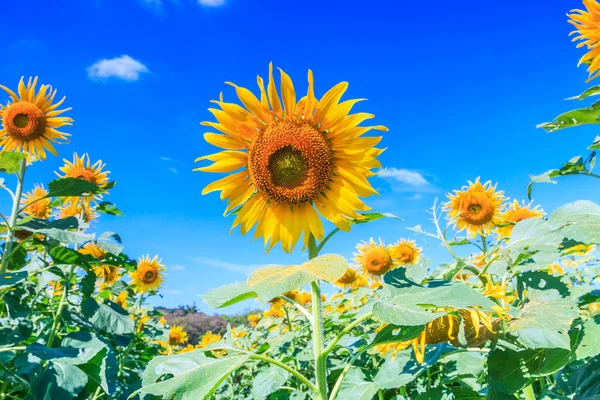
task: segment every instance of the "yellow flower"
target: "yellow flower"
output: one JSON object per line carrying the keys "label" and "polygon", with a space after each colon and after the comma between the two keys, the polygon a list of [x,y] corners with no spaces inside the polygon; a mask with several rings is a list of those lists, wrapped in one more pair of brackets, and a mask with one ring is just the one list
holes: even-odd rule
{"label": "yellow flower", "polygon": [[[141,331],[145,328],[145,324],[151,319],[149,315],[148,317],[147,315],[143,317],[138,319],[138,325],[137,330],[138,332]],[[133,319],[135,319],[135,316],[132,316]]]}
{"label": "yellow flower", "polygon": [[371,278],[377,282],[381,281],[381,277],[391,270],[397,268],[397,267],[390,253],[390,246],[387,246],[380,240],[378,245],[371,237],[369,243],[365,242],[359,243],[356,247],[359,252],[354,254],[356,263],[361,267],[362,274]]}
{"label": "yellow flower", "polygon": [[583,256],[587,255],[593,250],[594,246],[595,245],[591,245],[579,244],[574,246],[573,246],[563,249],[565,255],[579,256]]}
{"label": "yellow flower", "polygon": [[258,314],[253,314],[248,316],[248,321],[252,327],[255,327],[262,318],[262,316]]}
{"label": "yellow flower", "polygon": [[545,269],[551,274],[553,274],[564,275],[565,273],[564,269],[561,265],[557,263],[555,263],[547,265]]}
{"label": "yellow flower", "polygon": [[123,308],[126,309],[127,307],[127,302],[128,292],[125,290],[123,290],[116,298],[114,301],[115,303],[119,305]]}
{"label": "yellow flower", "polygon": [[180,350],[179,349],[179,353],[185,353],[193,351],[197,348],[191,344],[187,344],[185,347]]}
{"label": "yellow flower", "polygon": [[578,41],[577,48],[586,47],[589,51],[580,59],[579,64],[585,63],[589,65],[588,69],[589,75],[588,82],[594,79],[600,75],[600,58],[596,57],[600,54],[600,48],[598,45],[600,41],[600,4],[595,0],[582,0],[586,10],[575,9],[571,11],[573,14],[568,15],[570,19],[569,22],[577,29],[569,34],[572,35],[578,35],[573,38],[573,42]]}
{"label": "yellow flower", "polygon": [[417,246],[415,241],[411,240],[401,239],[397,243],[390,246],[392,256],[400,265],[407,266],[414,265],[418,263],[420,259],[421,255],[422,249]]}
{"label": "yellow flower", "polygon": [[133,279],[131,283],[134,285],[137,293],[145,293],[151,291],[155,291],[159,289],[163,281],[164,274],[163,273],[166,269],[156,255],[152,260],[149,255],[147,255],[140,258],[136,270],[130,273],[130,277]]}
{"label": "yellow flower", "polygon": [[163,325],[166,325],[167,322],[164,316],[161,316],[161,317],[158,322]]}
{"label": "yellow flower", "polygon": [[351,268],[348,268],[344,275],[337,281],[333,283],[336,286],[342,289],[345,289],[352,288],[358,278],[358,275],[355,269]]}
{"label": "yellow flower", "polygon": [[532,208],[532,204],[530,203],[526,205],[523,201],[521,205],[517,200],[514,200],[509,206],[500,216],[498,224],[501,225],[496,228],[497,233],[501,236],[507,237],[511,235],[514,225],[523,220],[531,218],[540,218],[544,216],[544,211],[537,206]]}
{"label": "yellow flower", "polygon": [[188,339],[188,335],[183,329],[183,327],[174,325],[170,327],[170,329],[168,343],[172,346],[185,343]]}
{"label": "yellow flower", "polygon": [[[101,188],[107,187],[109,171],[103,171],[104,165],[101,160],[96,161],[92,166],[89,155],[87,153],[80,157],[74,152],[73,162],[63,159],[65,165],[58,169],[64,173],[62,177],[59,173],[55,173],[61,178],[75,178],[82,179],[95,184]],[[89,196],[81,196],[87,203],[93,199],[100,199],[102,195],[91,195]],[[80,198],[78,197],[68,197],[67,201],[75,202]]]}
{"label": "yellow flower", "polygon": [[6,105],[0,105],[0,117],[3,127],[0,131],[0,145],[2,151],[14,151],[26,153],[46,160],[46,149],[54,155],[58,155],[51,142],[62,144],[67,143],[69,134],[57,131],[58,128],[68,125],[72,125],[72,118],[58,116],[71,109],[55,110],[65,101],[65,98],[52,105],[57,92],[48,85],[41,85],[40,89],[36,95],[35,91],[37,83],[37,78],[30,78],[26,86],[22,77],[18,86],[18,95],[7,87],[0,85],[0,87],[8,93],[12,100]]}
{"label": "yellow flower", "polygon": [[448,194],[449,201],[444,206],[444,210],[448,212],[448,218],[453,225],[460,231],[465,230],[468,238],[475,238],[478,234],[487,235],[498,221],[503,201],[505,200],[502,191],[496,191],[496,186],[492,186],[490,180],[482,185],[478,177],[474,183],[469,181],[469,186],[464,186],[461,191],[455,190],[453,194]]}
{"label": "yellow flower", "polygon": [[222,338],[220,334],[213,334],[210,330],[203,335],[201,340],[198,346],[200,348],[204,348],[208,346],[213,343],[215,343],[221,340],[221,338]]}
{"label": "yellow flower", "polygon": [[304,292],[300,292],[298,296],[298,303],[299,303],[304,306],[309,303],[312,302],[312,296],[310,293]]}
{"label": "yellow flower", "polygon": [[66,202],[63,206],[58,209],[58,218],[62,219],[70,217],[74,217],[82,219],[84,222],[88,223],[98,218],[98,215],[90,205],[84,202],[77,200],[72,202]]}
{"label": "yellow flower", "polygon": [[95,273],[97,277],[101,279],[100,286],[104,288],[113,284],[118,281],[120,275],[118,269],[118,267],[110,265],[98,265],[93,267]]}
{"label": "yellow flower", "polygon": [[243,338],[247,336],[248,336],[249,333],[246,331],[239,331],[235,328],[231,329],[232,337],[235,339]]}
{"label": "yellow flower", "polygon": [[48,194],[48,192],[43,185],[35,185],[32,191],[24,194],[23,197],[22,203],[27,206],[24,210],[25,214],[41,219],[47,219],[50,217],[51,207],[50,208],[51,198],[45,198]]}
{"label": "yellow flower", "polygon": [[79,253],[86,255],[90,255],[93,257],[97,259],[104,259],[106,252],[97,245],[96,243],[92,242],[87,242],[83,247],[78,250]]}
{"label": "yellow flower", "polygon": [[324,228],[318,213],[344,231],[349,231],[351,219],[365,219],[358,211],[365,211],[369,209],[360,198],[376,194],[367,179],[380,164],[377,158],[383,151],[374,147],[382,137],[362,137],[370,130],[388,130],[383,126],[358,126],[362,122],[374,116],[366,113],[349,114],[352,107],[358,100],[339,102],[348,85],[345,81],[337,84],[319,100],[315,98],[312,71],[308,72],[308,94],[298,101],[291,78],[281,70],[281,102],[276,88],[270,63],[270,78],[266,91],[262,80],[259,76],[260,101],[250,90],[231,84],[245,108],[223,101],[222,94],[219,101],[212,101],[222,109],[210,109],[218,122],[202,122],[224,134],[205,133],[205,141],[225,150],[196,160],[210,160],[214,164],[196,169],[204,172],[234,173],[209,185],[203,190],[203,194],[221,190],[221,199],[227,199],[226,214],[239,209],[232,227],[240,226],[242,234],[246,234],[256,225],[255,238],[262,237],[268,250],[280,241],[285,252],[291,252],[303,233],[305,247],[311,232],[318,241],[324,238]]}
{"label": "yellow flower", "polygon": [[515,295],[507,295],[506,290],[506,283],[500,284],[493,284],[489,278],[486,282],[486,287],[484,293],[485,296],[494,298],[502,300],[508,303],[512,303],[515,299]]}
{"label": "yellow flower", "polygon": [[283,303],[281,301],[279,302],[275,302],[270,304],[270,306],[269,311],[265,312],[264,315],[266,317],[270,317],[281,318],[285,316],[285,311],[283,307]]}

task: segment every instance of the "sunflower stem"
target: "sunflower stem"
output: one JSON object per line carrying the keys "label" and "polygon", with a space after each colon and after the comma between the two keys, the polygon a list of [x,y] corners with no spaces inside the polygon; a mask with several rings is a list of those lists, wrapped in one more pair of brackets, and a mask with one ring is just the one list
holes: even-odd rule
{"label": "sunflower stem", "polygon": [[22,159],[19,170],[17,174],[17,185],[14,197],[13,198],[13,204],[12,211],[9,223],[7,227],[7,236],[2,261],[0,267],[0,275],[5,274],[8,268],[8,262],[10,258],[13,243],[14,231],[19,213],[19,207],[22,194],[25,174],[27,163],[26,159]]}
{"label": "sunflower stem", "polygon": [[62,313],[67,301],[68,290],[69,290],[71,280],[74,274],[75,266],[71,266],[69,273],[66,279],[60,301],[57,309],[46,345],[51,348],[55,338],[59,325]]}
{"label": "sunflower stem", "polygon": [[526,400],[536,400],[536,397],[535,392],[532,385],[528,385],[523,389],[523,393],[525,397]]}
{"label": "sunflower stem", "polygon": [[[313,343],[315,363],[315,368],[316,386],[318,390],[315,394],[317,400],[327,400],[327,372],[326,367],[327,355],[324,351],[324,330],[322,310],[321,290],[319,281],[318,280],[311,283],[312,295],[313,327]],[[319,249],[312,233],[309,238],[308,246],[309,260],[318,256]]]}
{"label": "sunflower stem", "polygon": [[332,351],[337,343],[347,334],[360,324],[374,315],[370,312],[357,319],[348,325],[334,338],[324,350],[323,353],[326,356]]}

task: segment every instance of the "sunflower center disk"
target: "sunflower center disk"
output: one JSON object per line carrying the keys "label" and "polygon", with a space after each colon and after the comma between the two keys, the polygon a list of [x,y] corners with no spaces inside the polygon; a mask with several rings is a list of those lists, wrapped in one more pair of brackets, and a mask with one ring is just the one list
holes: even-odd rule
{"label": "sunflower center disk", "polygon": [[155,273],[152,271],[146,271],[142,276],[142,280],[146,283],[152,283],[155,279]]}
{"label": "sunflower center disk", "polygon": [[38,138],[44,134],[46,127],[46,118],[44,112],[34,104],[27,102],[18,102],[8,106],[5,112],[5,116],[3,120],[7,133],[12,137],[21,140],[30,140]]}
{"label": "sunflower center disk", "polygon": [[475,225],[482,225],[491,221],[494,215],[494,205],[491,199],[482,193],[475,193],[465,199],[461,208],[461,217],[470,224]]}
{"label": "sunflower center disk", "polygon": [[384,250],[376,249],[371,251],[365,255],[366,262],[365,268],[372,274],[378,276],[382,275],[389,271],[392,265],[393,261],[389,254]]}
{"label": "sunflower center disk", "polygon": [[249,153],[248,169],[253,182],[259,191],[264,192],[273,202],[295,205],[311,201],[318,197],[330,180],[333,170],[333,156],[330,146],[322,133],[309,124],[287,121],[283,121],[268,127],[260,133]]}

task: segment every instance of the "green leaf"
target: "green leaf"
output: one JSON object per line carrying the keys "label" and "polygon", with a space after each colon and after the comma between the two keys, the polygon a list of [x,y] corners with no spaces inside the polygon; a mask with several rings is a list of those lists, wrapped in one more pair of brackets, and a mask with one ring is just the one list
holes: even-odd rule
{"label": "green leaf", "polygon": [[577,359],[584,359],[589,357],[593,357],[600,354],[600,317],[596,317],[586,321],[583,325],[583,337],[576,350]]}
{"label": "green leaf", "polygon": [[445,314],[428,311],[431,309],[447,307],[451,308],[464,309],[476,306],[482,307],[482,311],[492,311],[491,307],[497,305],[477,291],[462,283],[438,283],[429,287],[414,286],[401,288],[397,288],[390,285],[386,286],[390,293],[389,299],[375,304],[373,310],[374,315],[385,322],[401,326],[421,326]]}
{"label": "green leaf", "polygon": [[40,382],[40,387],[46,389],[42,392],[45,393],[48,399],[55,399],[68,400],[77,397],[87,384],[87,375],[76,366],[62,361],[51,361],[43,375]]}
{"label": "green leaf", "polygon": [[[147,394],[169,399],[188,400],[199,400],[208,398],[228,376],[248,359],[250,355],[220,357],[215,359],[206,357],[202,352],[197,351],[173,356],[162,356],[156,357],[148,364],[143,377],[143,386],[131,396],[139,395],[142,400]],[[157,383],[157,379],[166,374],[173,374],[172,378]]]}
{"label": "green leaf", "polygon": [[7,272],[1,275],[0,276],[0,290],[8,288],[17,284],[28,278],[28,273],[25,271],[15,271],[13,272]]}
{"label": "green leaf", "polygon": [[128,313],[119,306],[111,302],[107,302],[107,304],[98,304],[94,298],[88,298],[83,301],[81,307],[82,315],[90,320],[90,322],[99,329],[117,335],[124,335],[134,333],[134,322],[130,317]]}
{"label": "green leaf", "polygon": [[25,159],[26,155],[24,153],[4,151],[0,153],[0,172],[12,174],[19,172],[21,161]]}
{"label": "green leaf", "polygon": [[379,389],[377,385],[373,382],[367,382],[361,370],[357,368],[352,368],[348,373],[345,378],[338,393],[338,398],[346,400],[371,400],[377,393]]}
{"label": "green leaf", "polygon": [[570,291],[565,282],[562,281],[561,278],[549,274],[545,271],[527,271],[518,275],[518,292],[521,293],[525,288],[532,289],[530,288],[544,290],[552,289],[557,290],[562,297],[566,297],[570,295]]}
{"label": "green leaf", "polygon": [[90,258],[72,249],[60,246],[58,246],[51,249],[49,254],[52,259],[56,265],[77,265],[79,266],[86,265],[89,259]]}
{"label": "green leaf", "polygon": [[19,228],[34,232],[45,229],[51,229],[53,228],[61,230],[72,229],[77,229],[79,226],[79,220],[75,217],[66,217],[68,218],[53,220],[31,219],[18,224]]}
{"label": "green leaf", "polygon": [[19,318],[4,322],[0,320],[0,323],[5,326],[0,327],[0,348],[5,347],[10,347],[18,344],[29,338],[33,329],[33,325],[30,320],[23,318]]}
{"label": "green leaf", "polygon": [[416,338],[421,334],[425,327],[424,325],[416,326],[408,326],[402,327],[389,324],[379,331],[373,340],[368,346],[367,350],[379,345],[404,342]]}
{"label": "green leaf", "polygon": [[379,368],[373,380],[380,389],[392,389],[404,386],[412,382],[431,365],[435,363],[441,354],[441,346],[438,351],[432,352],[428,352],[425,357],[425,363],[419,365],[412,355],[412,349],[404,350],[396,354],[395,357],[389,357]]}
{"label": "green leaf", "polygon": [[546,250],[550,251],[555,249],[562,242],[563,237],[557,233],[552,231],[547,221],[539,218],[530,218],[519,222],[515,225],[512,231],[511,237],[506,247],[507,251],[525,252],[542,251]]}
{"label": "green leaf", "polygon": [[224,308],[248,299],[256,298],[258,294],[249,288],[249,286],[244,282],[235,282],[230,284],[222,286],[207,293],[201,296],[206,304],[213,308]]}
{"label": "green leaf", "polygon": [[105,201],[104,201],[97,205],[96,211],[102,213],[110,215],[119,216],[124,216],[123,212],[119,209],[113,204],[109,202]]}
{"label": "green leaf", "polygon": [[586,149],[591,150],[599,150],[600,148],[600,136],[596,136],[593,143]]}
{"label": "green leaf", "polygon": [[403,220],[402,218],[398,217],[395,215],[390,213],[372,212],[361,213],[365,218],[363,219],[356,219],[351,221],[351,224],[360,224],[372,222],[380,219],[387,218],[392,218],[398,220]]}
{"label": "green leaf", "polygon": [[78,220],[74,217],[70,217],[68,218],[54,221],[32,220],[19,226],[19,227],[34,233],[39,233],[66,244],[80,245],[88,241],[93,240],[95,236],[92,234],[87,234],[80,232],[75,232],[67,231],[66,229],[78,228]]}
{"label": "green leaf", "polygon": [[264,368],[259,371],[254,378],[252,386],[252,395],[254,399],[259,400],[264,399],[272,393],[280,389],[289,378],[289,373],[285,370],[271,365],[267,368]]}
{"label": "green leaf", "polygon": [[566,100],[583,100],[591,96],[595,96],[600,94],[600,86],[596,85],[598,86],[593,86],[584,91],[582,94],[575,96],[567,98]]}
{"label": "green leaf", "polygon": [[556,378],[557,386],[572,398],[579,400],[597,400],[600,396],[600,356],[597,356],[587,362],[578,362],[567,365],[563,370],[558,373]]}
{"label": "green leaf", "polygon": [[528,296],[529,301],[523,308],[523,315],[509,322],[510,332],[517,336],[519,342],[528,349],[551,348],[570,349],[570,339],[568,332],[572,322],[578,315],[578,311],[575,301],[570,298],[563,298],[555,289],[543,290],[530,289]]}
{"label": "green leaf", "polygon": [[547,132],[554,132],[562,129],[589,124],[596,124],[600,123],[600,100],[589,107],[573,110],[562,114],[556,117],[552,122],[548,122],[537,125],[538,128],[542,128]]}
{"label": "green leaf", "polygon": [[584,243],[600,243],[600,206],[590,201],[582,200],[562,206],[553,212],[549,219],[549,223],[556,229],[562,227],[560,232],[564,237]]}
{"label": "green leaf", "polygon": [[48,185],[48,193],[45,197],[49,198],[52,197],[68,197],[73,196],[73,197],[98,193],[104,190],[97,185],[84,179],[74,178],[62,178],[51,181]]}
{"label": "green leaf", "polygon": [[254,271],[249,277],[247,282],[250,289],[254,291],[262,302],[266,302],[286,292],[297,289],[314,281],[319,279],[331,282],[335,282],[343,276],[348,268],[348,262],[344,257],[334,254],[330,254],[317,257],[301,265],[285,266],[272,265]]}

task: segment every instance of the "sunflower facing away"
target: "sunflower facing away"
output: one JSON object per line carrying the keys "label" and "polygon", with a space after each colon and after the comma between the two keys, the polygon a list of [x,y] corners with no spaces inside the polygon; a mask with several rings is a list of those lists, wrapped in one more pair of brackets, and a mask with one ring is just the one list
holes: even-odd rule
{"label": "sunflower facing away", "polygon": [[[56,174],[61,178],[77,178],[86,180],[97,185],[98,187],[103,188],[108,184],[108,177],[109,171],[103,171],[106,165],[99,160],[92,164],[89,156],[87,153],[79,157],[77,153],[74,153],[73,162],[64,159],[65,166],[59,168],[59,170],[65,174],[61,176],[57,171]],[[92,196],[82,196],[85,201],[88,202],[93,199],[100,199],[101,195],[94,195]],[[69,197],[67,201],[75,201],[80,197]]]}
{"label": "sunflower facing away", "polygon": [[133,279],[131,283],[135,286],[135,290],[139,293],[145,293],[151,291],[155,291],[159,289],[163,281],[164,276],[163,272],[167,269],[161,264],[157,256],[151,259],[149,255],[140,258],[136,271],[130,272],[130,277]]}
{"label": "sunflower facing away", "polygon": [[87,242],[83,247],[78,250],[79,253],[86,255],[90,255],[98,259],[102,259],[106,256],[106,251],[105,251],[99,247],[96,243],[92,242]]}
{"label": "sunflower facing away", "polygon": [[521,204],[516,200],[513,200],[508,207],[500,216],[499,226],[497,228],[497,233],[501,236],[507,237],[511,235],[514,225],[523,220],[531,218],[540,218],[544,216],[544,211],[537,206],[532,208],[532,204],[530,203],[526,205],[525,203]]}
{"label": "sunflower facing away", "polygon": [[355,269],[351,268],[348,268],[344,275],[339,279],[335,282],[333,284],[338,287],[342,289],[348,289],[353,288],[358,278],[358,275]]}
{"label": "sunflower facing away", "polygon": [[570,35],[577,35],[573,38],[573,42],[578,41],[577,48],[586,47],[589,51],[579,60],[579,66],[583,63],[587,64],[589,75],[588,82],[600,76],[600,48],[599,44],[600,40],[600,4],[595,0],[582,0],[586,10],[582,10],[578,9],[572,10],[572,14],[568,15],[570,19],[568,22],[572,24],[576,30],[571,32]]}
{"label": "sunflower facing away", "polygon": [[359,243],[356,247],[359,252],[354,254],[356,263],[361,267],[362,273],[365,277],[369,277],[376,282],[380,282],[383,275],[389,271],[398,267],[399,266],[395,263],[391,254],[391,247],[384,244],[381,240],[377,243],[371,238],[369,242],[365,242]]}
{"label": "sunflower facing away", "polygon": [[185,343],[188,339],[188,334],[183,329],[183,327],[174,325],[170,329],[168,343],[172,346]]}
{"label": "sunflower facing away", "polygon": [[380,164],[376,158],[384,151],[374,147],[382,137],[362,137],[370,130],[388,130],[383,126],[358,126],[362,122],[375,116],[367,113],[350,114],[351,107],[360,100],[339,101],[349,84],[341,82],[325,93],[319,100],[315,97],[312,70],[308,72],[308,94],[298,100],[291,78],[281,70],[281,96],[277,93],[271,63],[266,91],[262,78],[257,77],[260,99],[247,89],[228,83],[235,88],[237,95],[244,107],[223,101],[222,94],[219,101],[213,101],[221,109],[209,109],[218,122],[202,122],[222,133],[205,133],[205,140],[211,144],[225,150],[196,159],[212,161],[212,165],[195,169],[200,171],[232,174],[210,184],[203,190],[203,194],[221,190],[221,199],[227,199],[226,215],[233,211],[238,211],[232,227],[239,226],[244,235],[256,226],[255,239],[262,236],[268,250],[280,241],[285,251],[291,252],[303,233],[305,247],[311,232],[318,241],[324,238],[324,228],[318,213],[341,229],[349,231],[349,219],[365,219],[358,211],[370,210],[360,198],[376,194],[367,179]]}
{"label": "sunflower facing away", "polygon": [[37,95],[35,91],[38,78],[29,79],[26,86],[22,77],[17,89],[18,95],[7,87],[0,85],[11,97],[11,101],[6,105],[0,105],[0,118],[2,125],[0,132],[0,142],[1,150],[23,152],[45,160],[47,150],[54,155],[58,155],[51,142],[59,144],[67,143],[69,134],[57,131],[57,129],[67,125],[72,125],[72,119],[68,117],[59,117],[63,113],[71,109],[56,110],[64,102],[65,98],[53,104],[57,92],[48,85],[41,85]]}
{"label": "sunflower facing away", "polygon": [[407,266],[414,265],[418,263],[420,259],[421,255],[422,249],[417,246],[415,240],[400,239],[398,242],[390,246],[392,256],[400,265]]}
{"label": "sunflower facing away", "polygon": [[448,194],[449,201],[444,205],[444,210],[448,212],[448,218],[453,225],[457,227],[459,231],[466,230],[467,238],[475,238],[477,234],[488,235],[499,220],[500,213],[504,200],[503,191],[496,191],[496,186],[492,186],[491,181],[482,184],[479,177],[474,183],[469,181],[469,186],[463,186],[462,191],[455,190],[453,194]]}
{"label": "sunflower facing away", "polygon": [[43,185],[35,185],[32,191],[24,194],[23,197],[22,203],[27,206],[24,210],[25,214],[36,218],[43,219],[47,219],[50,217],[51,207],[50,208],[51,198],[45,198],[48,194],[48,192]]}
{"label": "sunflower facing away", "polygon": [[94,267],[94,271],[96,275],[100,279],[100,287],[105,288],[117,282],[120,276],[119,269],[118,267],[110,265],[99,265]]}

